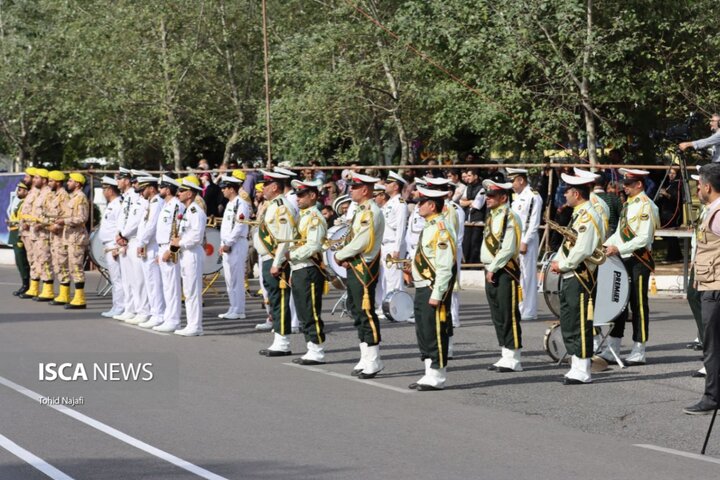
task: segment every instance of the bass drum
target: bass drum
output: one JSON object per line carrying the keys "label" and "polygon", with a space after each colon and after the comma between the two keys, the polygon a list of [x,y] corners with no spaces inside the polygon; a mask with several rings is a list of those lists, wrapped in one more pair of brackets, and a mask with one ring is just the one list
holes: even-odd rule
{"label": "bass drum", "polygon": [[99,225],[91,233],[89,239],[89,256],[91,261],[100,269],[104,271],[108,271],[108,266],[105,254],[105,247],[100,239],[99,232]]}
{"label": "bass drum", "polygon": [[[328,271],[333,276],[330,280],[331,284],[336,288],[342,290],[346,289],[344,281],[347,279],[347,271],[334,260],[334,255],[338,248],[330,248],[325,251],[325,262],[328,267]],[[326,238],[329,241],[338,240],[346,235],[350,227],[347,225],[338,225],[330,228],[327,233]]]}
{"label": "bass drum", "polygon": [[594,326],[600,326],[605,325],[611,322],[620,315],[627,305],[629,298],[630,282],[628,274],[619,256],[611,256],[606,258],[605,262],[599,266],[597,280],[597,291],[594,306]]}
{"label": "bass drum", "polygon": [[211,275],[219,271],[222,267],[222,258],[220,254],[221,238],[219,230],[212,228],[206,228],[205,233],[204,257],[203,268],[203,275]]}
{"label": "bass drum", "polygon": [[556,254],[557,253],[552,253],[546,260],[541,270],[542,274],[541,283],[542,281],[542,290],[545,301],[549,309],[556,317],[560,318],[560,308],[559,293],[562,279],[560,274],[551,271],[550,266]]}
{"label": "bass drum", "polygon": [[393,290],[386,295],[382,303],[382,311],[388,319],[397,322],[405,322],[414,316],[414,301],[412,296],[406,292],[398,290]]}

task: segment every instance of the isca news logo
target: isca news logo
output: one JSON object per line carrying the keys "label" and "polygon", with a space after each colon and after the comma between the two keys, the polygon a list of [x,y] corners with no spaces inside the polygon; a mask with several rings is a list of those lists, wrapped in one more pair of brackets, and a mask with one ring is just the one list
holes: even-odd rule
{"label": "isca news logo", "polygon": [[79,381],[138,382],[150,382],[154,377],[153,364],[149,362],[141,363],[111,362],[84,364],[86,363],[73,363],[69,362],[63,363],[50,362],[44,363],[40,362],[38,366],[38,380],[51,382],[58,381],[70,382]]}

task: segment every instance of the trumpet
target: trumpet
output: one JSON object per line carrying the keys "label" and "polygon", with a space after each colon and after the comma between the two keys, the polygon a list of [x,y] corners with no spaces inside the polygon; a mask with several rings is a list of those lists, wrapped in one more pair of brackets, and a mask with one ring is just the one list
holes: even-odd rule
{"label": "trumpet", "polygon": [[261,224],[261,221],[257,220],[248,220],[242,219],[244,220],[237,220],[236,223],[241,224],[243,224],[253,226],[257,226]]}
{"label": "trumpet", "polygon": [[[547,227],[563,236],[566,240],[572,244],[576,243],[577,237],[577,233],[568,227],[564,227],[546,217],[545,219]],[[585,260],[588,262],[595,265],[600,265],[605,262],[606,256],[601,247],[596,247],[590,257]]]}
{"label": "trumpet", "polygon": [[412,261],[411,259],[403,259],[399,258],[397,259],[393,258],[391,254],[389,252],[385,258],[385,264],[387,268],[391,268],[394,265],[403,267],[407,265],[410,265]]}
{"label": "trumpet", "polygon": [[324,250],[336,251],[344,246],[346,242],[346,237],[342,237],[337,239],[324,239],[322,246]]}

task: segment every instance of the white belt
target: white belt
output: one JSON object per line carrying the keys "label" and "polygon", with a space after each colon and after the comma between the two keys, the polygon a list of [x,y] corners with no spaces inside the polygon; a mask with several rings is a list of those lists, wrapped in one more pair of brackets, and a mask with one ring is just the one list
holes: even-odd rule
{"label": "white belt", "polygon": [[300,262],[302,263],[295,264],[291,264],[291,271],[295,271],[316,266],[313,262]]}
{"label": "white belt", "polygon": [[429,280],[423,280],[419,281],[414,281],[415,288],[419,288],[428,287],[431,285],[431,281]]}
{"label": "white belt", "polygon": [[262,261],[273,260],[274,258],[274,256],[270,254],[265,254],[267,255],[261,255],[261,257],[260,257]]}

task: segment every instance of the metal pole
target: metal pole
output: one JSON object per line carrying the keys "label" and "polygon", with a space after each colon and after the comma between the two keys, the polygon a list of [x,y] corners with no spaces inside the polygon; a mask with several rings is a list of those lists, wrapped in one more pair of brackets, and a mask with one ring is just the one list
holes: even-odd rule
{"label": "metal pole", "polygon": [[267,164],[269,169],[272,160],[271,151],[271,134],[270,111],[269,75],[269,53],[267,29],[267,21],[266,0],[262,0],[262,7],[263,32],[264,54],[264,69],[265,87],[266,117]]}
{"label": "metal pole", "polygon": [[710,435],[712,431],[715,420],[718,412],[718,408],[717,407],[714,411],[711,422],[709,426],[703,446],[701,452],[702,455],[705,455],[706,449],[709,439]]}

